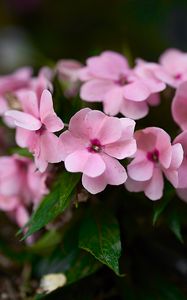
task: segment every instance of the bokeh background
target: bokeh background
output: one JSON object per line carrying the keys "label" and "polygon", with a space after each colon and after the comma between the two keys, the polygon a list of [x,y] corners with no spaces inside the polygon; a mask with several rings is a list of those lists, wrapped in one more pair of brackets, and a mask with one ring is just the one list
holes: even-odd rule
{"label": "bokeh background", "polygon": [[26,64],[31,64],[36,67],[40,67],[43,64],[51,64],[55,61],[61,58],[74,58],[83,61],[87,57],[106,49],[116,50],[124,53],[131,57],[140,57],[150,60],[156,60],[162,51],[166,48],[171,47],[176,47],[186,51],[187,41],[187,1],[171,0],[84,0],[78,1],[70,0],[0,0],[0,73],[6,73],[18,66]]}

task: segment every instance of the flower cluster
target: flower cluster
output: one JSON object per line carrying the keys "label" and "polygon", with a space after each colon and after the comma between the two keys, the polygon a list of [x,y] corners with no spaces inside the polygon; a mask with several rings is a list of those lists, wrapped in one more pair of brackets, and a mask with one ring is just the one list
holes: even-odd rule
{"label": "flower cluster", "polygon": [[[0,77],[0,113],[6,125],[16,129],[15,141],[20,148],[26,148],[33,154],[34,160],[16,155],[0,157],[0,209],[5,211],[15,219],[19,226],[23,226],[28,218],[28,208],[30,204],[36,205],[48,191],[45,183],[49,172],[48,164],[63,162],[58,168],[64,168],[69,172],[82,172],[82,184],[85,189],[93,194],[103,191],[107,185],[123,185],[129,192],[144,192],[147,197],[152,200],[159,200],[163,195],[165,177],[176,189],[180,198],[187,201],[187,76],[187,54],[175,49],[170,49],[160,56],[158,63],[148,62],[141,59],[136,60],[134,67],[130,67],[127,58],[117,53],[110,51],[106,51],[97,56],[88,58],[85,65],[73,60],[62,60],[58,62],[54,69],[42,68],[37,76],[33,77],[31,68],[23,68],[12,74]],[[182,131],[172,142],[168,133],[159,127],[138,128],[138,120],[146,116],[149,112],[149,107],[160,105],[160,93],[167,88],[177,89],[171,105],[172,118]],[[84,108],[75,113],[66,125],[54,111],[53,96],[53,83],[56,78],[61,82],[64,89],[64,95],[70,99],[80,93],[80,98],[86,102],[102,102],[104,113],[96,109]],[[57,136],[56,132],[61,132]]]}

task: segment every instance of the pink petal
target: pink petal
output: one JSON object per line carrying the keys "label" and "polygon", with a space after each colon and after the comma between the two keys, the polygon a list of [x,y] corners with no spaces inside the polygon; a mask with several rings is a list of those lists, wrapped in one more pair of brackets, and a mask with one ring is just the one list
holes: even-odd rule
{"label": "pink petal", "polygon": [[171,163],[169,168],[174,169],[178,169],[180,166],[183,160],[183,156],[184,154],[182,146],[180,143],[179,143],[172,145],[172,156]]}
{"label": "pink petal", "polygon": [[144,117],[148,114],[149,109],[146,101],[138,102],[133,101],[125,99],[124,100],[121,107],[120,112],[125,116],[131,118],[135,120],[140,119]]}
{"label": "pink petal", "polygon": [[120,111],[121,106],[123,101],[123,95],[122,93],[123,91],[121,87],[115,87],[117,88],[113,88],[106,93],[103,102],[104,100],[104,112],[109,115],[113,116],[118,114]]}
{"label": "pink petal", "polygon": [[178,188],[177,190],[177,194],[179,197],[181,199],[186,202],[187,202],[187,188]]}
{"label": "pink petal", "polygon": [[187,128],[187,89],[187,82],[183,82],[178,88],[172,103],[172,115],[174,119],[174,120],[179,126],[182,130],[186,130]]}
{"label": "pink petal", "polygon": [[169,169],[165,170],[163,170],[166,177],[175,188],[177,188],[179,184],[178,179],[178,171]]}
{"label": "pink petal", "polygon": [[106,166],[105,175],[106,180],[107,184],[115,185],[119,185],[124,183],[127,179],[127,174],[125,168],[115,159],[109,156],[105,155],[103,155],[103,158]]}
{"label": "pink petal", "polygon": [[146,100],[150,95],[150,91],[148,87],[140,81],[136,81],[132,83],[126,84],[123,90],[123,94],[126,99],[139,102]]}
{"label": "pink petal", "polygon": [[38,119],[39,119],[39,105],[38,100],[36,94],[32,91],[26,91],[21,93],[20,92],[19,97],[23,107],[23,111],[26,113],[31,115]]}
{"label": "pink petal", "polygon": [[117,141],[113,143],[106,145],[104,149],[104,152],[111,156],[116,158],[119,159],[123,159],[127,157],[130,157],[135,154],[137,148],[135,139],[131,139],[127,140],[123,140]]}
{"label": "pink petal", "polygon": [[88,108],[84,108],[77,112],[71,119],[69,123],[69,131],[76,137],[80,138],[87,137],[88,135],[88,131],[85,125],[85,119],[89,111],[90,113],[91,109]]}
{"label": "pink petal", "polygon": [[[92,138],[97,138],[101,143],[103,145],[109,144],[114,142],[118,140],[121,136],[122,132],[122,128],[121,123],[119,118],[111,117],[106,117],[104,121],[101,124],[100,128],[98,132],[93,133]],[[91,114],[90,112],[88,115],[89,118],[89,114]]]}
{"label": "pink petal", "polygon": [[141,161],[137,161],[137,158],[135,158],[128,166],[128,173],[131,178],[137,181],[146,181],[150,179],[153,175],[154,168],[154,164],[146,159],[145,157],[145,159]]}
{"label": "pink petal", "polygon": [[104,100],[106,93],[107,93],[115,87],[114,83],[112,81],[99,79],[93,79],[83,84],[80,91],[80,95],[81,99],[91,102],[96,102],[94,101],[100,102]]}
{"label": "pink petal", "polygon": [[105,51],[99,56],[92,57],[87,60],[87,64],[92,75],[96,77],[108,79],[113,80],[118,80],[119,76],[125,72],[129,71],[129,68],[127,59],[121,55],[117,53],[110,51]]}
{"label": "pink petal", "polygon": [[48,162],[51,163],[57,163],[61,161],[62,160],[61,157],[62,155],[60,151],[61,143],[60,139],[54,134],[47,131],[46,131],[42,133],[40,137],[41,153],[42,157]]}
{"label": "pink petal", "polygon": [[120,121],[122,125],[122,134],[121,139],[125,140],[129,140],[129,139],[133,138],[134,134],[135,125],[136,125],[135,121],[131,119],[127,118],[120,118]]}
{"label": "pink petal", "polygon": [[16,196],[8,196],[0,195],[0,209],[4,211],[11,211],[13,210],[18,206],[19,202],[19,198]]}
{"label": "pink petal", "polygon": [[154,93],[156,94],[151,94],[146,101],[147,101],[147,103],[151,106],[156,106],[160,104],[160,97],[159,93]]}
{"label": "pink petal", "polygon": [[96,194],[103,191],[106,187],[107,185],[105,177],[105,175],[103,174],[99,176],[94,178],[90,177],[86,176],[88,175],[83,174],[82,179],[82,183],[84,187],[84,188],[92,194]]}
{"label": "pink petal", "polygon": [[187,188],[187,175],[186,177],[187,173],[187,160],[185,157],[182,163],[182,164],[178,170],[178,188]]}
{"label": "pink petal", "polygon": [[56,132],[61,130],[62,128],[63,130],[64,125],[61,119],[55,114],[51,114],[47,115],[43,120],[43,123],[46,127],[49,132]]}
{"label": "pink petal", "polygon": [[161,170],[159,168],[155,168],[153,174],[152,178],[151,179],[147,185],[144,191],[146,196],[150,199],[153,200],[157,200],[161,198],[163,194],[164,184],[163,176]]}
{"label": "pink petal", "polygon": [[14,110],[10,110],[5,113],[5,116],[11,117],[14,121],[15,125],[19,127],[33,131],[40,129],[41,125],[42,125],[40,121],[38,119],[31,115],[30,114],[19,111]]}
{"label": "pink petal", "polygon": [[63,132],[59,137],[62,143],[61,150],[62,155],[63,159],[64,160],[67,156],[68,155],[78,150],[82,150],[86,148],[85,147],[84,140],[81,139],[73,136],[70,131],[66,130],[68,131]]}
{"label": "pink petal", "polygon": [[141,192],[145,190],[147,183],[147,181],[136,181],[132,179],[129,177],[128,177],[125,183],[125,185],[126,189],[130,192]]}
{"label": "pink petal", "polygon": [[29,145],[34,143],[33,142],[32,140],[34,135],[35,136],[32,131],[26,129],[20,128],[22,127],[17,127],[16,130],[16,141],[17,145],[21,147],[21,148],[25,148],[28,147],[29,149]]}
{"label": "pink petal", "polygon": [[26,208],[20,205],[16,210],[16,212],[15,212],[17,224],[20,226],[18,227],[23,227],[28,221],[29,220],[29,216],[28,211],[25,209]]}
{"label": "pink petal", "polygon": [[43,121],[48,115],[52,115],[54,114],[53,103],[52,96],[50,92],[46,88],[42,93],[40,101],[40,116],[42,123]]}
{"label": "pink petal", "polygon": [[106,167],[104,162],[100,155],[96,153],[90,153],[86,150],[79,150],[67,156],[65,160],[65,166],[68,171],[73,172],[82,172],[86,175],[90,177],[96,177],[100,175],[104,172]]}

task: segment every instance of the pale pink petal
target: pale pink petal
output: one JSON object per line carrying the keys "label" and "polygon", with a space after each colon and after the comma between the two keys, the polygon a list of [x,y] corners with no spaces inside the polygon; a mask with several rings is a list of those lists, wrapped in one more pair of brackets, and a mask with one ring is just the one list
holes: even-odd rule
{"label": "pale pink petal", "polygon": [[29,114],[33,116],[38,119],[39,119],[39,105],[38,100],[36,94],[32,91],[22,91],[18,94],[22,105],[23,109],[24,112]]}
{"label": "pale pink petal", "polygon": [[172,103],[172,115],[174,119],[174,120],[179,126],[182,130],[186,130],[187,128],[187,82],[183,82],[178,88]]}
{"label": "pale pink petal", "polygon": [[70,131],[66,130],[68,131],[63,132],[59,137],[62,143],[61,148],[62,157],[63,159],[61,160],[64,160],[69,154],[78,150],[81,150],[85,149],[84,139],[81,139],[73,136]]}
{"label": "pale pink petal", "polygon": [[0,195],[0,210],[7,211],[11,211],[15,209],[19,204],[19,198],[16,196],[10,196]]}
{"label": "pale pink petal", "polygon": [[122,127],[122,132],[121,139],[125,140],[129,140],[129,139],[133,138],[135,126],[136,124],[134,120],[127,118],[120,118],[120,120]]}
{"label": "pale pink petal", "polygon": [[133,179],[137,181],[146,181],[150,179],[153,175],[154,168],[154,164],[146,159],[145,159],[141,161],[137,162],[136,158],[127,166],[129,176]]}
{"label": "pale pink petal", "polygon": [[121,106],[123,101],[124,101],[123,96],[123,89],[120,87],[115,87],[117,88],[113,88],[106,93],[103,100],[104,102],[104,112],[109,115],[113,116],[118,114],[120,111]]}
{"label": "pale pink petal", "polygon": [[50,92],[46,88],[42,93],[40,101],[40,116],[42,123],[43,121],[47,116],[52,114],[52,115],[54,114],[53,103],[52,96]]}
{"label": "pale pink petal", "polygon": [[160,104],[160,97],[159,93],[154,93],[156,94],[152,94],[146,99],[148,100],[146,100],[149,105],[152,106],[156,106]]}
{"label": "pale pink petal", "polygon": [[187,188],[187,159],[185,158],[182,163],[182,164],[178,170],[178,187],[181,188]]}
{"label": "pale pink petal", "polygon": [[148,87],[140,81],[136,81],[132,83],[130,83],[124,86],[123,90],[123,94],[126,99],[139,102],[146,100],[150,95],[150,91]]}
{"label": "pale pink petal", "polygon": [[5,116],[11,117],[13,119],[16,126],[26,129],[31,130],[31,131],[40,129],[40,128],[42,125],[40,121],[38,119],[31,115],[30,114],[19,111],[14,110],[10,110],[5,113]]}
{"label": "pale pink petal", "polygon": [[103,158],[106,166],[105,175],[106,180],[107,184],[115,185],[119,185],[124,183],[127,179],[127,174],[125,168],[115,159],[109,156],[105,155],[103,155]]}
{"label": "pale pink petal", "polygon": [[79,150],[67,156],[65,160],[65,166],[68,171],[73,172],[82,172],[86,175],[90,177],[95,177],[99,176],[104,172],[106,167],[104,162],[100,155],[96,153],[89,153],[86,149],[84,150]]}
{"label": "pale pink petal", "polygon": [[162,173],[160,169],[159,168],[155,168],[153,174],[152,178],[146,186],[145,191],[144,189],[145,194],[149,199],[153,200],[157,200],[161,198],[163,194],[164,185],[164,181]]}
{"label": "pale pink petal", "polygon": [[33,132],[29,130],[24,129],[20,127],[17,127],[16,130],[16,141],[17,145],[23,148],[29,147],[30,143],[32,143],[33,136]]}
{"label": "pale pink petal", "polygon": [[171,163],[169,167],[169,168],[174,169],[178,169],[180,166],[183,160],[183,156],[184,154],[182,146],[180,143],[177,143],[172,146],[172,156]]}
{"label": "pale pink petal", "polygon": [[185,157],[187,154],[187,131],[185,131],[181,133],[175,138],[174,143],[174,144],[179,143],[182,145]]}
{"label": "pale pink petal", "polygon": [[177,72],[177,73],[184,69],[184,68],[187,64],[187,54],[177,49],[168,49],[160,56],[159,61],[160,63],[164,68],[167,72],[172,73]]}
{"label": "pale pink petal", "polygon": [[140,119],[146,116],[147,115],[149,110],[148,105],[146,101],[138,102],[133,101],[125,99],[124,100],[121,107],[120,112],[125,116],[131,118],[135,120]]}
{"label": "pale pink petal", "polygon": [[122,128],[121,123],[119,118],[113,117],[108,117],[103,124],[103,125],[98,133],[98,134],[96,137],[101,141],[102,145],[104,145],[112,143],[118,140],[121,136],[122,132]]}
{"label": "pale pink petal", "polygon": [[91,193],[92,194],[96,194],[103,191],[106,187],[107,185],[105,177],[105,175],[103,174],[97,177],[93,178],[86,176],[88,175],[83,174],[82,179],[82,183],[85,189]]}
{"label": "pale pink petal", "polygon": [[104,149],[104,152],[111,156],[116,158],[119,159],[123,159],[127,157],[130,157],[135,154],[137,148],[135,139],[132,139],[132,138],[128,140],[123,140],[117,141],[113,143],[106,145]]}
{"label": "pale pink petal", "polygon": [[55,114],[50,114],[46,116],[42,121],[46,128],[49,132],[55,132],[59,131],[63,129],[64,125],[61,119]]}
{"label": "pale pink petal", "polygon": [[123,74],[129,70],[128,62],[126,58],[119,54],[115,52],[109,51],[105,51],[99,56],[92,57],[87,60],[87,64],[92,75],[96,76],[96,77],[108,79],[113,80],[118,80],[119,76]]}
{"label": "pale pink petal", "polygon": [[129,177],[128,177],[125,183],[125,185],[126,189],[130,192],[143,192],[145,189],[148,182],[149,181],[136,181],[132,179]]}
{"label": "pale pink petal", "polygon": [[177,188],[179,184],[178,179],[178,171],[174,170],[173,170],[169,168],[170,169],[163,170],[166,177],[175,188]]}
{"label": "pale pink petal", "polygon": [[29,216],[28,211],[25,209],[26,208],[20,205],[17,209],[16,208],[15,215],[16,221],[19,227],[23,227],[28,221],[29,220]]}
{"label": "pale pink petal", "polygon": [[80,95],[81,99],[91,102],[96,102],[94,101],[100,102],[104,100],[106,94],[114,88],[115,88],[115,84],[112,81],[99,79],[93,79],[83,84],[80,90]]}
{"label": "pale pink petal", "polygon": [[71,119],[69,123],[69,131],[76,137],[80,138],[87,137],[88,135],[88,131],[85,125],[85,119],[89,111],[90,113],[91,109],[87,108],[84,108],[77,112]]}
{"label": "pale pink petal", "polygon": [[52,163],[57,163],[61,161],[62,160],[61,157],[62,155],[60,151],[59,151],[61,148],[61,142],[59,138],[54,134],[47,131],[46,131],[42,133],[40,137],[40,143],[41,147],[40,152],[41,150],[41,155],[47,162]]}

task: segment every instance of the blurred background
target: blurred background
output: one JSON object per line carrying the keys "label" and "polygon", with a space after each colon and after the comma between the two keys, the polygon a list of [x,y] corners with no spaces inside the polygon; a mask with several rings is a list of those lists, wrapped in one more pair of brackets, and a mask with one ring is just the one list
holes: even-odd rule
{"label": "blurred background", "polygon": [[162,51],[166,48],[171,47],[176,47],[186,51],[187,45],[187,1],[173,0],[98,0],[65,1],[61,0],[0,0],[0,72],[4,73],[8,72],[21,65],[32,65],[38,68],[44,64],[51,64],[61,58],[74,58],[83,61],[87,57],[107,49],[116,50],[124,53],[131,57],[140,57],[150,60],[156,60]]}

